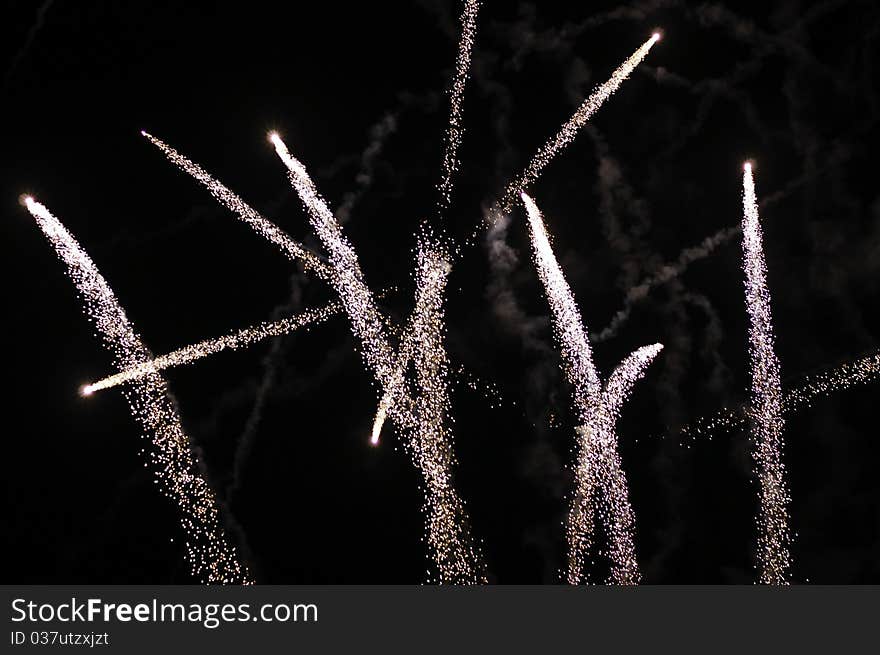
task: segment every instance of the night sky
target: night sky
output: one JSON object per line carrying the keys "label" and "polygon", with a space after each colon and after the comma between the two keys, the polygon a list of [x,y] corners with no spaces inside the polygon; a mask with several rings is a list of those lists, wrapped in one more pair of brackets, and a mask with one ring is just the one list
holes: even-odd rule
{"label": "night sky", "polygon": [[[191,583],[175,507],[158,492],[140,454],[142,436],[118,388],[81,399],[78,386],[113,372],[61,264],[18,199],[26,191],[48,206],[88,250],[150,349],[157,353],[329,301],[332,292],[247,228],[138,134],[144,128],[199,163],[295,238],[321,250],[265,133],[277,129],[341,217],[373,290],[398,287],[380,302],[395,322],[410,312],[415,231],[436,201],[461,5],[452,1],[279,3],[71,2],[5,2],[2,32],[2,194],[5,390],[2,463],[7,500],[0,519],[5,583]],[[742,161],[754,160],[784,386],[880,348],[880,203],[876,172],[880,9],[875,2],[525,2],[486,0],[481,8],[472,72],[465,96],[462,166],[447,224],[459,238],[474,231],[494,198],[598,83],[660,27],[664,39],[532,188],[587,326],[595,334],[607,326],[629,289],[717,231],[740,223]],[[388,426],[379,449],[367,443],[378,396],[343,316],[318,327],[166,372],[186,429],[204,461],[259,583],[421,583],[426,569],[418,475]],[[632,349],[659,341],[666,347],[625,406],[617,430],[637,523],[637,549],[645,583],[752,583],[755,575],[755,490],[746,429],[686,440],[679,431],[700,417],[749,400],[748,337],[738,233],[646,296],[613,337],[593,345],[597,364],[605,376]],[[541,286],[530,258],[524,210],[516,207],[507,226],[465,251],[452,272],[447,320],[449,356],[457,369],[453,397],[457,481],[494,583],[555,583],[565,560],[564,534],[574,421]],[[871,383],[824,398],[787,419],[785,456],[792,498],[794,582],[880,584],[880,450],[875,411],[880,385]],[[238,490],[231,490],[236,452],[242,465]],[[480,390],[496,387],[500,402]]]}

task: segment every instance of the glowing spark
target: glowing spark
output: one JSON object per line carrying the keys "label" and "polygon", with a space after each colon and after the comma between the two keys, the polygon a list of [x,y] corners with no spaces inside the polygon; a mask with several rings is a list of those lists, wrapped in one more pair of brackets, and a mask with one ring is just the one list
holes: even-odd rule
{"label": "glowing spark", "polygon": [[578,132],[604,103],[609,98],[615,93],[623,82],[646,56],[654,44],[660,39],[656,33],[641,46],[613,72],[610,78],[594,90],[556,134],[540,148],[523,171],[510,183],[498,201],[489,213],[488,219],[494,222],[498,216],[508,213],[516,202],[519,194],[523,191],[539,177],[543,169],[575,139]]}
{"label": "glowing spark", "polygon": [[615,584],[637,584],[640,579],[634,544],[635,518],[629,500],[626,480],[617,448],[616,423],[622,406],[632,387],[662,348],[661,343],[640,348],[619,364],[603,388],[594,364],[587,332],[572,294],[552,250],[539,210],[530,197],[522,192],[521,197],[527,209],[533,255],[551,310],[554,334],[562,352],[563,370],[574,391],[574,405],[581,426],[577,428],[574,471],[575,487],[566,524],[566,535],[569,549],[566,579],[571,585],[583,581],[585,556],[593,546],[594,525],[597,517],[607,526],[611,567],[608,582]]}
{"label": "glowing spark", "polygon": [[376,414],[372,430],[371,441],[372,445],[378,445],[382,428],[386,419],[387,409],[384,402],[381,403]]}
{"label": "glowing spark", "polygon": [[234,350],[251,345],[264,339],[283,335],[307,325],[320,323],[341,312],[341,307],[337,302],[326,306],[304,312],[298,315],[273,322],[267,322],[228,334],[218,338],[205,340],[179,349],[85,386],[81,392],[85,395],[89,395],[96,391],[113,387],[123,383],[139,379],[147,375],[169,368],[188,364],[223,350]]}
{"label": "glowing spark", "polygon": [[[187,556],[194,576],[209,584],[247,584],[252,582],[250,575],[223,531],[216,497],[200,473],[187,436],[181,427],[175,406],[170,400],[164,379],[156,373],[149,373],[133,385],[127,395],[132,414],[141,425],[152,444],[147,456],[162,492],[177,503],[182,527],[186,535]],[[84,302],[86,312],[92,320],[120,370],[135,367],[150,359],[151,355],[135,331],[111,289],[85,251],[60,222],[41,204],[29,197],[26,206],[62,261]]]}
{"label": "glowing spark", "polygon": [[462,119],[462,110],[463,96],[469,70],[472,50],[475,39],[477,14],[480,6],[479,0],[465,0],[465,6],[460,20],[462,29],[450,97],[449,123],[446,134],[446,144],[443,162],[443,175],[438,187],[440,195],[438,214],[442,215],[449,206],[454,178],[459,168],[458,152],[463,138]]}
{"label": "glowing spark", "polygon": [[750,350],[752,385],[751,401],[753,453],[760,485],[759,513],[756,520],[758,528],[758,556],[761,569],[759,579],[762,584],[786,584],[790,567],[788,515],[787,510],[789,499],[782,459],[783,435],[782,400],[779,363],[774,351],[770,296],[766,278],[766,267],[751,163],[745,163],[743,175],[743,268],[745,275],[746,305],[750,320]]}

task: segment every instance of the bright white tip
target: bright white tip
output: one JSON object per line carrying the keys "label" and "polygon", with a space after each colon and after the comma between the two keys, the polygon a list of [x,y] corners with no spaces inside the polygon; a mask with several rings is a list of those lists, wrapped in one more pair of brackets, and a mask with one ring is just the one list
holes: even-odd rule
{"label": "bright white tip", "polygon": [[752,163],[748,161],[743,164],[743,169],[747,172],[751,172],[752,167]]}
{"label": "bright white tip", "polygon": [[29,207],[35,202],[33,197],[29,195],[24,195],[20,196],[20,201],[22,205]]}
{"label": "bright white tip", "polygon": [[658,41],[662,38],[662,34],[659,32],[654,32],[651,37],[651,41],[655,43]]}
{"label": "bright white tip", "polygon": [[386,417],[386,411],[384,403],[381,403],[374,420],[371,437],[371,444],[375,446],[379,444],[379,439]]}
{"label": "bright white tip", "polygon": [[140,133],[142,136],[147,137],[148,135],[146,131],[145,130],[141,130]]}
{"label": "bright white tip", "polygon": [[92,385],[88,385],[83,385],[80,389],[80,395],[84,397],[91,396],[94,391]]}
{"label": "bright white tip", "polygon": [[277,146],[282,142],[278,133],[274,131],[268,133],[267,137],[270,142]]}

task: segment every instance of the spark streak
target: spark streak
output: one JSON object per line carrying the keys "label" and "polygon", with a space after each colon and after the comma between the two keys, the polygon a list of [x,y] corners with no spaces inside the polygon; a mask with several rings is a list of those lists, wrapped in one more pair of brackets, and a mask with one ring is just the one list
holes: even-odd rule
{"label": "spark streak", "polygon": [[788,516],[787,509],[789,498],[782,459],[783,435],[782,399],[779,363],[774,350],[770,295],[766,279],[766,267],[751,164],[745,163],[743,175],[743,268],[745,276],[746,305],[750,320],[750,351],[752,386],[751,401],[753,454],[760,484],[759,512],[756,520],[758,528],[758,558],[761,569],[759,579],[762,584],[787,584],[790,565]]}
{"label": "spark streak", "polygon": [[323,279],[327,279],[331,272],[329,267],[316,255],[292,239],[284,232],[252,208],[223,184],[214,178],[197,164],[191,161],[170,146],[142,130],[141,134],[162,151],[171,162],[202,184],[215,198],[266,239],[277,246],[293,261],[301,261],[306,268],[313,271]]}
{"label": "spark streak", "polygon": [[499,200],[489,212],[488,219],[493,222],[500,216],[509,212],[523,191],[539,177],[544,168],[576,138],[578,132],[605,102],[613,95],[660,38],[659,33],[655,33],[615,70],[609,79],[594,90],[584,101],[578,109],[560,129],[555,136],[548,140],[535,154],[527,166],[507,187]]}
{"label": "spark streak", "polygon": [[438,187],[440,198],[438,206],[438,213],[441,217],[450,204],[454,178],[459,168],[458,152],[463,138],[462,117],[463,96],[469,70],[472,50],[476,34],[476,21],[480,4],[480,0],[465,0],[465,6],[460,20],[462,29],[452,86],[450,92],[450,100],[449,123],[446,135],[446,144],[443,162],[443,175]]}
{"label": "spark streak", "polygon": [[539,210],[530,197],[522,192],[521,196],[527,210],[534,259],[551,309],[555,337],[562,352],[563,370],[574,391],[573,401],[580,425],[577,429],[574,470],[575,488],[566,525],[566,535],[569,548],[566,581],[576,585],[584,579],[584,558],[593,546],[593,535],[596,515],[605,525],[608,536],[611,567],[608,581],[613,584],[638,584],[640,576],[634,545],[635,517],[629,500],[626,480],[617,448],[616,422],[623,404],[633,386],[662,348],[661,343],[642,347],[620,362],[603,388],[593,361],[589,339],[573,296],[554,255]]}
{"label": "spark streak", "polygon": [[[880,379],[880,351],[840,365],[827,371],[807,376],[796,388],[784,392],[782,406],[784,415],[794,413],[804,406],[811,406],[814,399]],[[744,424],[751,414],[748,408],[725,408],[710,416],[698,419],[680,431],[683,436],[691,438],[711,437],[717,429],[731,430]]]}
{"label": "spark streak", "polygon": [[81,391],[83,395],[90,395],[96,391],[113,387],[165,369],[191,363],[197,360],[224,350],[234,350],[251,345],[264,339],[283,335],[307,325],[318,324],[341,312],[341,304],[332,303],[323,307],[306,311],[300,314],[273,322],[266,322],[219,337],[192,344],[84,386]]}
{"label": "spark streak", "polygon": [[[228,540],[222,528],[217,500],[201,473],[163,378],[155,372],[150,372],[137,381],[126,394],[132,414],[141,425],[152,444],[147,456],[163,494],[175,501],[180,511],[180,521],[186,536],[187,555],[194,577],[210,584],[251,584],[252,579],[235,548]],[[132,326],[111,289],[91,259],[65,227],[41,204],[27,196],[24,203],[62,261],[84,302],[86,313],[93,322],[120,370],[136,367],[151,359],[151,355]]]}

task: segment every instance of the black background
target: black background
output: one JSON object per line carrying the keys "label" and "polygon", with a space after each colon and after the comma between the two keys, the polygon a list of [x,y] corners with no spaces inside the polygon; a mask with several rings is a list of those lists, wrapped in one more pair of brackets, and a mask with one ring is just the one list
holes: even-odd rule
{"label": "black background", "polygon": [[[2,457],[7,503],[2,515],[5,582],[189,582],[174,508],[158,494],[138,454],[141,437],[118,390],[80,399],[78,385],[109,373],[109,364],[59,263],[17,198],[31,192],[61,219],[92,255],[151,349],[156,353],[328,300],[330,292],[250,231],[138,135],[144,128],[196,160],[295,237],[313,243],[305,216],[265,135],[277,128],[334,207],[356,188],[364,189],[346,225],[372,287],[400,286],[383,304],[398,319],[408,311],[414,230],[435,203],[460,5],[450,2],[349,3],[330,0],[318,3],[6,3],[3,26],[2,219],[6,383]],[[659,26],[665,35],[647,59],[533,188],[587,324],[595,333],[607,324],[631,286],[707,236],[740,220],[741,163],[754,158],[759,199],[778,195],[762,209],[777,342],[785,384],[876,350],[880,326],[877,308],[880,214],[875,161],[879,11],[874,2],[682,3],[489,2],[481,10],[472,77],[466,93],[461,175],[448,221],[457,234],[469,233],[502,186],[589,92]],[[236,446],[245,434],[253,445],[230,509],[244,529],[258,581],[281,583],[415,583],[425,578],[418,477],[389,431],[377,450],[367,444],[377,396],[342,317],[318,328],[167,372],[186,428],[206,459],[216,489],[230,486]],[[747,334],[737,236],[675,280],[652,291],[614,338],[595,346],[597,365],[606,373],[633,348],[660,340],[667,347],[625,407],[618,429],[638,525],[637,545],[646,583],[750,583],[754,578],[754,493],[746,432],[682,441],[681,426],[748,397]],[[528,254],[523,212],[516,208],[504,239],[519,259],[504,273],[484,245],[469,249],[451,276],[448,346],[453,362],[501,391],[500,405],[458,381],[453,399],[459,483],[495,582],[554,582],[563,560],[563,527],[573,424],[541,290]],[[880,582],[880,448],[873,414],[878,386],[870,384],[822,399],[787,420],[795,582],[854,583]]]}

